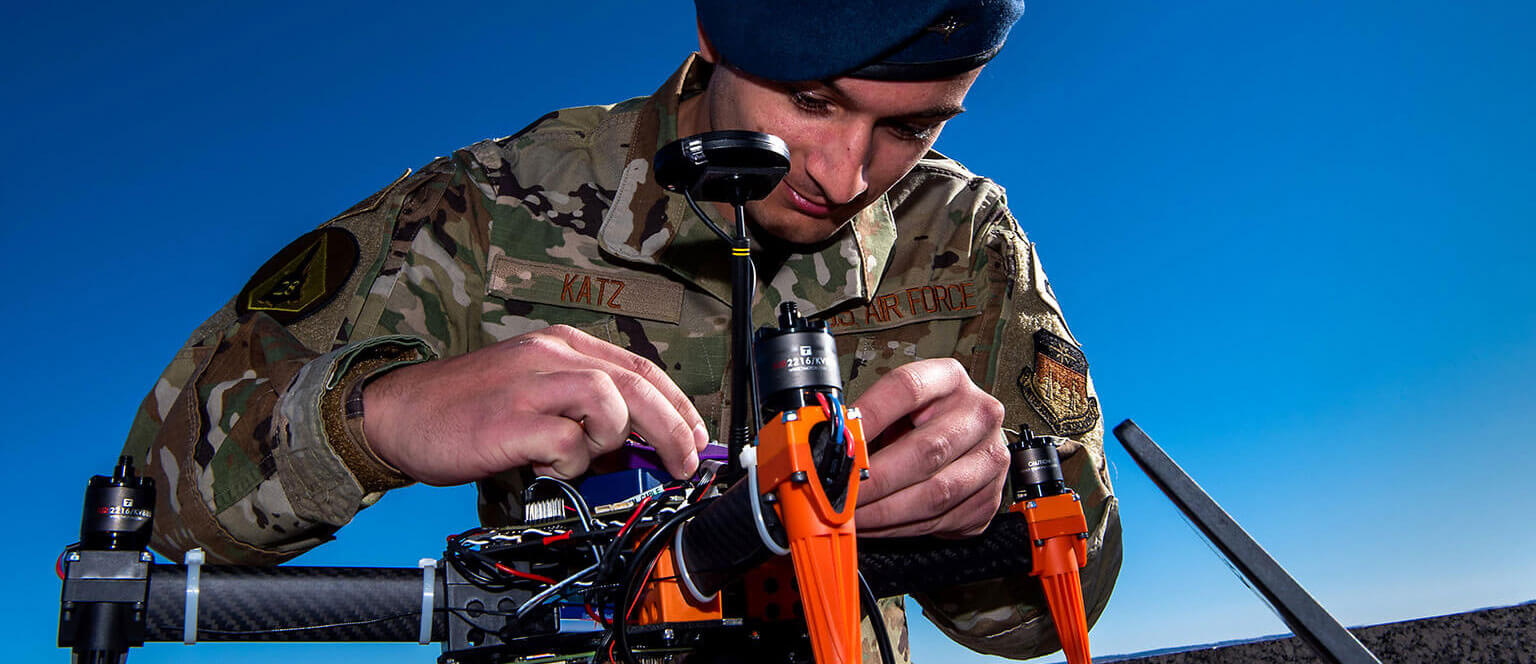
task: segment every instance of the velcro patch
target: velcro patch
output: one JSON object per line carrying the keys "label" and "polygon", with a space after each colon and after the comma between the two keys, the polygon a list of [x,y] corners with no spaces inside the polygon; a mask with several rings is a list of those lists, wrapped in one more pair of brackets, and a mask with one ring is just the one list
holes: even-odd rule
{"label": "velcro patch", "polygon": [[836,334],[884,329],[929,320],[967,318],[980,314],[984,307],[985,294],[978,289],[972,280],[928,284],[904,289],[891,293],[875,295],[865,307],[842,312],[826,319],[831,333]]}
{"label": "velcro patch", "polygon": [[236,313],[263,312],[285,325],[299,320],[325,306],[345,284],[358,263],[359,249],[355,237],[347,230],[332,226],[309,232],[292,242],[261,266],[236,298]]}
{"label": "velcro patch", "polygon": [[1057,435],[1078,435],[1092,430],[1100,420],[1100,410],[1096,399],[1089,394],[1087,378],[1088,364],[1082,351],[1073,344],[1043,328],[1034,334],[1035,356],[1034,367],[1025,367],[1017,380],[1023,395],[1030,405],[1054,430]]}
{"label": "velcro patch", "polygon": [[684,285],[669,280],[627,273],[594,270],[520,260],[501,255],[493,261],[487,292],[498,297],[569,307],[673,323],[680,322]]}

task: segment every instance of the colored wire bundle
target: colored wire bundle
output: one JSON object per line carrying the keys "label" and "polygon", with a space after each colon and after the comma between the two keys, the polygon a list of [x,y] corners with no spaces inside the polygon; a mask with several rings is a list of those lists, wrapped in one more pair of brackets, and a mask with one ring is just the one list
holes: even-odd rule
{"label": "colored wire bundle", "polygon": [[[700,484],[674,480],[640,496],[628,511],[599,518],[574,487],[556,478],[540,477],[531,482],[525,499],[532,500],[535,487],[552,487],[562,494],[567,509],[574,513],[575,523],[501,529],[477,528],[449,537],[445,558],[468,581],[493,592],[520,590],[532,593],[514,612],[485,611],[487,615],[506,616],[519,621],[555,601],[582,607],[593,621],[609,630],[609,655],[632,663],[635,659],[624,630],[656,561],[669,537],[682,523],[714,499],[707,495],[714,481],[712,476]],[[531,547],[541,550],[545,558],[561,561],[546,566],[583,566],[562,579],[532,571],[532,563],[517,564],[508,559],[511,552],[526,553]],[[471,620],[461,612],[449,611],[462,620]],[[612,619],[599,608],[612,607]],[[564,542],[565,555],[554,549]],[[513,559],[526,561],[528,557],[520,555]]]}

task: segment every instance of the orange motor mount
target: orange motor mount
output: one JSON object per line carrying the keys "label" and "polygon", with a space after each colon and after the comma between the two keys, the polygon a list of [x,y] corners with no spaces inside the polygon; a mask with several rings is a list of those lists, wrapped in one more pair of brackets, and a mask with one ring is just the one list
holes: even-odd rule
{"label": "orange motor mount", "polygon": [[854,516],[860,480],[867,476],[868,461],[859,414],[840,403],[841,381],[835,345],[823,321],[809,321],[798,315],[794,303],[782,304],[777,328],[760,328],[754,345],[763,410],[771,415],[758,434],[756,478],[760,495],[773,503],[787,538],[813,652],[820,664],[856,663],[860,656],[858,565]]}
{"label": "orange motor mount", "polygon": [[860,616],[856,530],[853,518],[860,480],[868,466],[862,431],[856,412],[845,419],[847,433],[846,474],[836,478],[818,470],[818,466],[834,465],[825,460],[825,455],[843,453],[841,449],[825,452],[821,465],[811,442],[832,427],[822,408],[811,406],[783,413],[759,432],[760,489],[766,497],[771,495],[786,533],[815,659],[822,664],[856,663],[860,658]]}
{"label": "orange motor mount", "polygon": [[1078,570],[1086,564],[1087,527],[1079,496],[1065,486],[1054,438],[1049,436],[1033,436],[1026,427],[1017,441],[1009,445],[1014,498],[1010,511],[1022,513],[1027,523],[1032,547],[1033,575],[1040,578],[1065,656],[1070,664],[1090,664],[1087,621]]}

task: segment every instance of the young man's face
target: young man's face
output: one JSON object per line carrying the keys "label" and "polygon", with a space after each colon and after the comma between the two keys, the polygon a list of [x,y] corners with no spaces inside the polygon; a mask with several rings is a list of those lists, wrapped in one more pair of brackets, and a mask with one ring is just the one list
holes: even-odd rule
{"label": "young man's face", "polygon": [[[681,111],[679,134],[686,135],[712,130],[743,129],[773,134],[785,140],[791,152],[792,170],[767,198],[747,204],[748,213],[758,226],[782,240],[805,245],[830,238],[850,217],[879,197],[908,172],[933,144],[946,121],[963,111],[963,100],[980,70],[973,70],[949,79],[913,82],[839,78],[821,82],[785,83],[757,78],[728,66],[716,66],[706,93]],[[706,44],[705,59],[714,60]]]}

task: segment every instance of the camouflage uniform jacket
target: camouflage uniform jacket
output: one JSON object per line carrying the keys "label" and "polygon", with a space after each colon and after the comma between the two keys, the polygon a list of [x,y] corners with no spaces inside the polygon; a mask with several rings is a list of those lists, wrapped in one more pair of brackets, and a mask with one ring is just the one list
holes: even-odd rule
{"label": "camouflage uniform jacket", "polygon": [[[650,181],[649,160],[658,146],[675,139],[677,103],[707,82],[707,65],[691,59],[655,95],[608,106],[558,110],[511,137],[476,143],[399,180],[294,243],[311,262],[355,238],[358,264],[338,276],[329,301],[304,280],[263,290],[313,301],[301,311],[261,302],[250,287],[195,331],[141,405],[125,448],[159,481],[162,516],[156,523],[155,546],[169,556],[200,545],[212,561],[275,565],[326,541],[358,511],[408,480],[371,455],[361,431],[361,387],[366,379],[397,365],[468,352],[554,323],[567,324],[647,357],[666,369],[724,440],[729,384],[727,247],[687,210],[686,203]],[[1090,528],[1090,563],[1083,573],[1086,601],[1094,619],[1105,605],[1120,563],[1119,526],[1102,450],[1102,425],[1083,362],[1030,244],[1008,211],[1000,187],[931,152],[909,175],[823,246],[786,258],[778,267],[762,266],[754,319],[767,322],[782,300],[830,321],[851,400],[889,369],[920,358],[953,357],[1007,407],[1007,422],[1074,437],[1062,451],[1068,480],[1083,495]],[[1024,657],[1053,650],[1056,637],[1036,581],[1022,576],[1014,583],[985,583],[918,597],[930,618],[952,638],[978,651]],[[488,524],[509,523],[517,514],[518,472],[481,482],[480,518]],[[899,599],[888,602],[887,620],[906,660],[905,625]]]}

